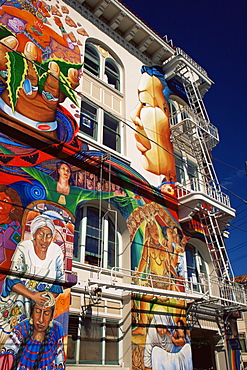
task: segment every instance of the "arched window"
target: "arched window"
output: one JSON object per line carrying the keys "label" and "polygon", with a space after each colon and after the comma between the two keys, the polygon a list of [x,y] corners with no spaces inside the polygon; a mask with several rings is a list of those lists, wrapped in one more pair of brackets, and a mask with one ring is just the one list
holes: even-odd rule
{"label": "arched window", "polygon": [[113,59],[107,58],[106,57],[105,64],[105,75],[107,78],[107,82],[108,84],[113,86],[115,89],[120,90],[120,75],[119,70],[116,64]]}
{"label": "arched window", "polygon": [[119,235],[114,218],[115,212],[107,211],[108,212],[101,211],[101,217],[99,210],[96,206],[86,206],[78,210],[76,217],[76,230],[75,235],[74,258],[79,261],[89,264],[105,268],[110,268],[118,265],[119,245]]}
{"label": "arched window", "polygon": [[198,251],[196,247],[188,243],[186,246],[186,254],[187,270],[187,274],[188,280],[190,284],[190,288],[195,291],[199,292],[204,293],[208,290],[208,277],[206,263],[200,252]]}
{"label": "arched window", "polygon": [[98,77],[100,76],[100,59],[99,54],[95,47],[91,44],[90,43],[86,43],[85,49],[84,64],[84,68],[91,72],[93,74]]}

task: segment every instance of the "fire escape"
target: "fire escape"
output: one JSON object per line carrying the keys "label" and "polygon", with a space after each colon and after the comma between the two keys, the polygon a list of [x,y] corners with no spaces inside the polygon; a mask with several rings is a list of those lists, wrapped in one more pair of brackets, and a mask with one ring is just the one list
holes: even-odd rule
{"label": "fire escape", "polygon": [[[201,225],[204,235],[205,242],[208,248],[214,268],[214,272],[220,288],[221,305],[229,299],[232,301],[237,301],[231,288],[233,273],[226,249],[223,234],[227,224],[234,216],[234,211],[230,206],[230,202],[228,196],[222,193],[212,161],[211,150],[219,141],[217,128],[211,124],[203,101],[202,94],[209,88],[212,83],[205,72],[180,49],[177,49],[175,57],[172,57],[164,63],[164,69],[167,80],[174,78],[182,84],[187,97],[188,106],[183,107],[178,111],[172,113],[171,120],[171,135],[174,145],[174,149],[192,157],[197,161],[198,175],[197,179],[191,179],[183,184],[178,184],[178,194],[179,206],[182,210],[180,216],[180,221],[184,222],[194,218],[198,219]],[[227,289],[221,287],[229,286]]]}

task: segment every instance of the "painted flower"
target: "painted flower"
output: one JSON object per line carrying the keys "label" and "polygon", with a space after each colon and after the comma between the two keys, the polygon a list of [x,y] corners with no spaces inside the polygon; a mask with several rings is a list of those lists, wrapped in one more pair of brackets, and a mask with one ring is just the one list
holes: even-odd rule
{"label": "painted flower", "polygon": [[3,314],[3,317],[6,318],[7,318],[9,314],[9,310],[5,310]]}
{"label": "painted flower", "polygon": [[46,289],[46,285],[47,284],[42,283],[38,284],[37,289],[39,291],[44,291]]}
{"label": "painted flower", "polygon": [[11,310],[11,315],[14,316],[19,314],[20,312],[19,308],[17,306],[15,307]]}
{"label": "painted flower", "polygon": [[167,184],[166,185],[162,185],[160,189],[162,191],[160,192],[166,193],[170,195],[174,195],[174,190],[171,185]]}
{"label": "painted flower", "polygon": [[36,287],[37,283],[36,281],[32,280],[30,280],[27,285],[29,285],[27,286],[31,289],[34,289]]}
{"label": "painted flower", "polygon": [[10,322],[10,326],[11,328],[15,327],[18,323],[18,320],[16,316],[12,316],[14,317],[11,317]]}

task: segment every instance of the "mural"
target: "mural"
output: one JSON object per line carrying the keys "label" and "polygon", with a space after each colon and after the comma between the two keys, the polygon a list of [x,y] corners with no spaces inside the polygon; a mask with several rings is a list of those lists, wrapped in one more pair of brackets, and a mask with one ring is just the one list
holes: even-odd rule
{"label": "mural", "polygon": [[[47,4],[41,1],[15,1],[6,1],[0,10],[0,107],[2,115],[21,122],[26,126],[48,134],[66,143],[72,144],[77,130],[77,124],[74,118],[79,118],[80,114],[78,107],[78,96],[75,90],[79,83],[82,64],[80,47],[82,43],[79,39],[88,34],[82,27],[78,27],[69,16],[69,9],[64,6],[60,7]],[[70,114],[62,104],[67,97],[71,101],[70,110],[74,116]],[[72,29],[77,26],[77,38]],[[18,74],[15,72],[18,65]]]}
{"label": "mural", "polygon": [[143,66],[141,70],[142,74],[138,90],[138,97],[139,101],[137,106],[131,113],[131,118],[135,125],[136,131],[135,136],[137,149],[141,152],[141,160],[144,169],[154,174],[165,176],[166,181],[175,181],[176,172],[173,151],[173,147],[170,138],[169,112],[168,99],[170,91],[164,78],[164,74],[159,68]]}
{"label": "mural", "polygon": [[[151,293],[137,294],[133,294],[132,317],[132,362],[132,368],[136,370],[151,369],[193,369],[189,332],[186,325],[186,305],[185,300],[165,297],[163,293],[159,295],[159,290],[170,290],[176,292],[184,292],[185,264],[184,256],[187,239],[183,233],[181,227],[176,220],[176,214],[172,215],[169,211],[159,204],[152,202],[147,202],[134,210],[127,219],[127,224],[131,237],[132,244],[131,259],[133,274],[132,280],[134,284],[156,289],[158,295],[155,296]],[[135,125],[136,131],[135,136],[137,149],[141,152],[141,161],[144,169],[156,175],[164,175],[163,179],[159,189],[164,196],[168,195],[176,200],[175,186],[176,176],[175,162],[172,143],[170,139],[170,129],[168,100],[171,92],[165,80],[162,70],[157,67],[151,67],[143,66],[141,70],[142,74],[138,89],[138,105],[131,113],[131,118]]]}
{"label": "mural", "polygon": [[[70,165],[65,162],[60,162],[51,156],[1,134],[0,139],[0,274],[0,366],[2,370],[20,367],[38,369],[45,367],[65,369],[64,344],[68,329],[68,313],[70,302],[70,286],[76,283],[76,276],[72,274],[72,261],[73,255],[75,212],[77,202],[94,197],[89,191],[76,186]],[[66,6],[53,5],[40,1],[11,0],[4,2],[0,9],[0,114],[12,122],[19,122],[21,131],[30,128],[46,134],[73,149],[79,149],[81,145],[76,139],[78,129],[76,120],[81,116],[78,107],[78,96],[75,90],[79,84],[81,72],[81,41],[87,34],[83,27],[76,24],[69,15],[70,11]],[[71,114],[66,110],[66,105],[70,107]]]}
{"label": "mural", "polygon": [[[132,242],[132,268],[135,272],[133,276],[133,283],[139,285],[156,289],[169,290],[180,292],[184,292],[185,263],[184,258],[184,251],[187,240],[183,234],[180,226],[168,210],[156,203],[149,202],[135,209],[128,218],[127,222]],[[175,369],[192,369],[191,346],[190,348],[189,332],[186,327],[186,310],[185,301],[181,299],[169,298],[162,296],[154,296],[148,292],[144,294],[133,294],[132,321],[133,369],[137,370],[146,368],[159,369],[169,369],[167,362]]]}

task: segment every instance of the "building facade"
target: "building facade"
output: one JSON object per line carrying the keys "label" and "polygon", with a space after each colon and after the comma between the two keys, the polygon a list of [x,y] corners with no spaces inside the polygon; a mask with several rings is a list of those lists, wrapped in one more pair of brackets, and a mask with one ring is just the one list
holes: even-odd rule
{"label": "building facade", "polygon": [[0,247],[1,298],[0,313],[0,368],[69,369],[103,368],[146,369],[241,369],[240,347],[236,325],[239,314],[246,306],[245,290],[233,280],[233,274],[224,243],[228,224],[235,215],[228,196],[222,192],[212,162],[211,151],[219,141],[218,130],[210,121],[202,98],[213,83],[204,69],[182,50],[158,35],[118,0],[49,0],[45,1],[7,0],[0,7],[0,123],[1,127],[0,142]]}

